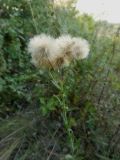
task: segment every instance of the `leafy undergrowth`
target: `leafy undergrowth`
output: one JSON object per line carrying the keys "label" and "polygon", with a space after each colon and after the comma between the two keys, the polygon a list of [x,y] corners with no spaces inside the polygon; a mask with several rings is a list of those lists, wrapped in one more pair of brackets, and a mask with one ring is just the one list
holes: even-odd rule
{"label": "leafy undergrowth", "polygon": [[[99,32],[101,28],[100,24],[95,22],[91,17],[87,15],[77,16],[77,13],[72,3],[65,7],[56,6],[50,3],[46,0],[25,1],[18,2],[14,0],[11,2],[7,0],[5,1],[0,1],[0,21],[1,25],[0,38],[0,116],[0,159],[3,160],[92,160],[120,160],[120,123],[119,119],[120,113],[120,85],[119,81],[120,73],[120,54],[119,56],[120,49],[119,45],[120,41],[119,33],[119,29],[115,29],[113,34],[107,36]],[[91,45],[91,49],[90,56],[85,60],[74,62],[69,67],[53,71],[54,70],[37,70],[30,62],[30,58],[27,52],[27,43],[29,38],[37,32],[38,33],[48,33],[56,37],[57,36],[63,33],[69,33],[75,36],[82,36],[88,39]]]}

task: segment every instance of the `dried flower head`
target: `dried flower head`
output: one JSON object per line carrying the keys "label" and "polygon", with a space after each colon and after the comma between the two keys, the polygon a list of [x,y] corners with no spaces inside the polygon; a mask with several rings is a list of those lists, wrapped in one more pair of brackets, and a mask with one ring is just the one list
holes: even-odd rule
{"label": "dried flower head", "polygon": [[78,59],[83,59],[87,57],[89,53],[90,49],[89,50],[89,45],[87,41],[87,40],[80,38],[72,38],[72,42],[73,42],[71,49],[71,53],[73,57],[74,58],[80,60]]}
{"label": "dried flower head", "polygon": [[28,51],[31,55],[32,59],[32,63],[37,67],[51,67],[54,63],[54,62],[58,56],[55,52],[55,46],[54,48],[55,40],[55,39],[51,37],[44,34],[40,34],[42,35],[35,36],[31,39],[28,45]]}
{"label": "dried flower head", "polygon": [[32,61],[32,62],[36,67],[43,68],[59,68],[63,66],[68,66],[72,60],[73,61],[75,59],[82,59],[87,57],[89,53],[89,46],[88,42],[84,39],[80,38],[72,37],[69,35],[63,35],[55,39],[50,36],[43,34],[35,36],[31,39],[28,45],[28,52],[31,53]]}

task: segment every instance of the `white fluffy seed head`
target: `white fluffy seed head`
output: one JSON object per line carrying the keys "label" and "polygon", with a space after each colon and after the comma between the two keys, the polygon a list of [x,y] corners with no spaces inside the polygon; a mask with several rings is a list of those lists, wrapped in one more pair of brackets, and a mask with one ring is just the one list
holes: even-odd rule
{"label": "white fluffy seed head", "polygon": [[71,49],[71,53],[73,57],[73,58],[78,59],[83,59],[87,57],[89,53],[90,50],[88,41],[84,39],[80,38],[73,38],[72,41],[73,43]]}
{"label": "white fluffy seed head", "polygon": [[53,46],[54,40],[53,38],[44,34],[39,35],[35,36],[31,39],[30,40],[30,41],[28,45],[28,52],[32,54],[31,55],[37,54],[41,54],[42,52],[40,52],[44,50],[45,52],[42,53],[44,54],[42,55],[47,54],[47,56],[50,56],[50,53],[52,56],[51,51],[53,50]]}
{"label": "white fluffy seed head", "polygon": [[68,66],[72,60],[73,61],[75,59],[82,59],[87,57],[89,53],[89,46],[88,42],[84,39],[73,37],[73,38],[69,35],[63,35],[55,39],[47,35],[43,34],[40,34],[42,35],[35,36],[31,39],[28,45],[28,51],[31,55],[32,59],[32,63],[37,67],[42,68],[58,68],[64,66]]}
{"label": "white fluffy seed head", "polygon": [[31,55],[32,59],[32,63],[37,67],[51,66],[51,63],[57,58],[57,54],[55,53],[55,49],[54,45],[55,43],[55,39],[51,37],[44,34],[40,34],[42,35],[35,36],[31,39],[30,40],[29,44],[28,45],[28,51]]}
{"label": "white fluffy seed head", "polygon": [[71,42],[72,38],[70,35],[63,35],[59,37],[56,39],[56,44],[58,45],[59,49],[63,50],[62,49],[64,50],[67,49],[69,45],[70,45],[72,41]]}
{"label": "white fluffy seed head", "polygon": [[56,47],[57,51],[59,54],[59,56],[63,58],[63,66],[68,66],[70,64],[71,60],[70,47],[72,43],[72,37],[69,35],[63,35],[61,36],[56,39]]}

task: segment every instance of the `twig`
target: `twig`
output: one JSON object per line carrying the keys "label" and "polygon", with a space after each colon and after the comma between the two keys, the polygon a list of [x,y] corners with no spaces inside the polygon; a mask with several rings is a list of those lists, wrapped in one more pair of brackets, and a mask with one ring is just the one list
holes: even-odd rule
{"label": "twig", "polygon": [[49,143],[47,148],[48,148],[51,142],[57,133],[59,129],[58,127],[53,134]]}
{"label": "twig", "polygon": [[108,145],[109,149],[108,147],[109,154],[109,158],[110,156],[111,158],[114,151],[115,146],[117,146],[119,142],[120,138],[120,124],[119,124],[115,132],[111,138],[111,139]]}
{"label": "twig", "polygon": [[21,127],[21,128],[13,132],[0,141],[0,145],[1,144],[9,138],[14,135],[19,131],[23,129],[25,127]]}
{"label": "twig", "polygon": [[36,33],[38,33],[37,23],[36,23],[35,19],[34,14],[31,3],[29,0],[28,2],[31,12],[33,21],[35,29],[36,29]]}
{"label": "twig", "polygon": [[55,148],[56,144],[56,142],[55,142],[53,147],[47,159],[48,160],[50,160],[51,157]]}
{"label": "twig", "polygon": [[[120,28],[118,28],[118,30],[116,32],[114,39],[112,50],[112,54],[110,58],[108,59],[109,63],[112,63],[113,58],[114,58],[116,47],[116,40],[115,42],[116,37],[120,36],[119,35],[119,32]],[[100,95],[98,99],[98,104],[100,104],[102,98],[104,93],[105,87],[106,86],[105,83],[104,83],[100,93]],[[110,73],[110,68],[109,68],[106,74],[106,81],[108,81],[108,77]]]}

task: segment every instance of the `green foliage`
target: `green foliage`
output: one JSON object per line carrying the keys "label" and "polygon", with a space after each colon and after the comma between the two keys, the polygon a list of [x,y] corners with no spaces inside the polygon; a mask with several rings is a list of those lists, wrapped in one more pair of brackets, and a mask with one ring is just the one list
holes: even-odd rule
{"label": "green foliage", "polygon": [[[1,0],[0,3],[0,73],[0,137],[0,145],[1,149],[0,154],[1,158],[7,160],[25,160],[29,159],[33,160],[44,159],[66,160],[71,159],[76,160],[91,159],[96,160],[101,159],[116,160],[120,159],[119,148],[119,109],[120,99],[119,93],[120,87],[119,80],[120,58],[119,52],[120,50],[119,42],[120,43],[119,31],[116,26],[108,24],[104,22],[95,22],[91,16],[87,15],[78,15],[78,12],[75,10],[74,1],[72,1],[65,6],[58,6],[49,0],[36,0],[32,1],[24,0],[19,1],[15,0]],[[43,32],[56,37],[64,33],[69,33],[74,36],[81,36],[89,40],[91,47],[90,55],[88,59],[74,62],[69,67],[56,71],[37,70],[30,62],[30,58],[27,52],[27,45],[29,38],[35,34],[43,33]]]}

